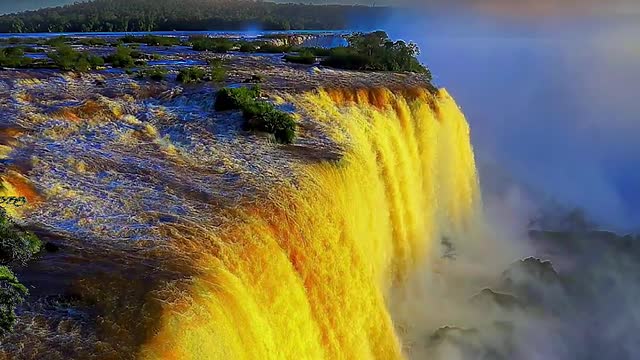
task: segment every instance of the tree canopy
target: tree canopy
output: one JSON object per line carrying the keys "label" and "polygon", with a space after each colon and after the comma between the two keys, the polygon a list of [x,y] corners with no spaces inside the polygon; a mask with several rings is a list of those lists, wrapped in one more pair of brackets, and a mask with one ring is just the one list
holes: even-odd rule
{"label": "tree canopy", "polygon": [[388,8],[358,6],[286,4],[246,0],[96,0],[76,4],[0,16],[0,32],[26,33],[33,32],[117,32],[194,30],[241,30],[250,26],[270,30],[343,29],[349,26],[349,21],[352,17],[367,18],[379,18],[387,14]]}
{"label": "tree canopy", "polygon": [[428,68],[421,64],[417,58],[420,53],[418,46],[413,43],[407,43],[401,40],[393,42],[385,31],[378,31],[370,33],[356,33],[346,37],[349,43],[349,47],[344,47],[331,49],[330,54],[322,63],[323,65],[352,70],[384,71],[405,72],[413,72],[426,74],[431,79],[431,74]]}

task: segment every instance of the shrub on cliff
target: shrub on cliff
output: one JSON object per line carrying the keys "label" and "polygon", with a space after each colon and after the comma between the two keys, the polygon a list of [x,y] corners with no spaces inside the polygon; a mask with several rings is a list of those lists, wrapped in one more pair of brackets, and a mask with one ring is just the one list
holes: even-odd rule
{"label": "shrub on cliff", "polygon": [[16,320],[15,309],[24,299],[28,292],[26,288],[21,284],[10,269],[4,266],[15,263],[24,264],[43,248],[41,241],[32,233],[23,230],[9,218],[4,209],[0,207],[0,336],[12,330]]}
{"label": "shrub on cliff", "polygon": [[295,55],[285,55],[284,59],[288,62],[303,64],[311,65],[315,63],[316,61],[316,56],[312,53],[309,51],[303,51]]}
{"label": "shrub on cliff", "polygon": [[11,270],[4,266],[0,266],[0,336],[12,331],[16,321],[15,308],[23,302],[28,293],[27,288],[20,283]]}
{"label": "shrub on cliff", "polygon": [[62,44],[55,47],[55,51],[47,54],[57,68],[66,71],[74,71],[85,72],[104,65],[104,61],[101,57],[95,56],[85,52],[79,52],[75,50],[68,44]]}
{"label": "shrub on cliff", "polygon": [[135,55],[132,49],[126,46],[118,45],[114,53],[106,57],[104,60],[109,63],[114,67],[127,68],[131,67],[135,65],[135,60],[133,55]]}
{"label": "shrub on cliff", "polygon": [[253,131],[259,131],[273,134],[275,138],[279,143],[288,144],[292,143],[295,137],[297,124],[289,113],[276,109],[274,105],[266,102],[261,102],[255,101],[247,104],[242,109],[245,122],[245,129]]}
{"label": "shrub on cliff", "polygon": [[148,78],[155,81],[161,81],[165,79],[168,74],[168,70],[166,68],[162,67],[152,67],[154,68],[150,68],[141,70],[137,73],[137,77],[140,78]]}
{"label": "shrub on cliff", "polygon": [[224,111],[242,109],[245,104],[257,101],[255,99],[260,96],[260,88],[256,86],[249,88],[244,87],[234,88],[224,88],[218,91],[215,103],[215,111]]}
{"label": "shrub on cliff", "polygon": [[210,74],[210,80],[217,83],[221,83],[225,81],[227,76],[227,70],[225,66],[225,62],[221,59],[213,59],[209,61],[210,69],[209,68]]}
{"label": "shrub on cliff", "polygon": [[5,265],[15,263],[25,264],[29,260],[42,249],[42,244],[38,237],[32,233],[21,229],[9,218],[4,209],[0,208],[0,264]]}
{"label": "shrub on cliff", "polygon": [[332,49],[330,48],[314,47],[302,47],[300,48],[294,48],[293,50],[301,53],[303,52],[307,52],[312,54],[316,56],[317,57],[326,57],[331,55],[332,53]]}
{"label": "shrub on cliff", "polygon": [[233,48],[235,44],[231,40],[223,38],[217,38],[203,37],[191,37],[190,40],[193,50],[198,51],[210,51],[218,53],[225,53],[229,51]]}
{"label": "shrub on cliff", "polygon": [[385,32],[381,31],[370,33],[357,33],[347,37],[350,46],[332,49],[331,54],[321,63],[324,65],[339,68],[351,70],[388,71],[401,72],[413,72],[426,74],[431,77],[430,71],[418,61],[417,57],[420,53],[416,44],[402,41],[392,41]]}
{"label": "shrub on cliff", "polygon": [[254,41],[245,41],[240,44],[240,46],[239,51],[245,53],[253,53],[257,51],[258,51],[259,47],[259,43],[258,43]]}
{"label": "shrub on cliff", "polygon": [[91,37],[87,38],[82,38],[77,40],[78,45],[89,46],[109,46],[111,45],[106,39],[102,38],[96,38]]}
{"label": "shrub on cliff", "polygon": [[184,84],[189,83],[196,83],[206,81],[212,81],[217,83],[221,83],[225,81],[227,73],[222,59],[211,59],[208,68],[202,67],[190,67],[181,69],[177,76],[177,81],[178,81]]}
{"label": "shrub on cliff", "polygon": [[43,44],[46,45],[53,47],[57,47],[65,44],[70,41],[67,37],[63,36],[58,36],[56,37],[50,38],[43,41]]}
{"label": "shrub on cliff", "polygon": [[151,35],[140,36],[126,35],[118,40],[123,43],[134,44],[145,44],[149,46],[161,46],[168,47],[181,44],[180,39],[176,37]]}
{"label": "shrub on cliff", "polygon": [[4,67],[17,68],[27,67],[34,63],[32,59],[24,56],[24,48],[20,47],[8,47],[0,50],[0,66]]}
{"label": "shrub on cliff", "polygon": [[185,68],[180,70],[179,74],[177,76],[177,81],[184,83],[190,83],[204,81],[207,74],[206,70],[202,68],[198,67],[191,67]]}
{"label": "shrub on cliff", "polygon": [[216,111],[237,110],[241,110],[245,121],[244,127],[248,130],[253,131],[259,131],[272,134],[278,143],[289,144],[295,139],[297,124],[290,114],[277,109],[274,105],[265,101],[261,101],[257,99],[260,95],[260,91],[259,87],[255,86],[251,88],[226,88],[219,91],[216,98],[215,107]]}

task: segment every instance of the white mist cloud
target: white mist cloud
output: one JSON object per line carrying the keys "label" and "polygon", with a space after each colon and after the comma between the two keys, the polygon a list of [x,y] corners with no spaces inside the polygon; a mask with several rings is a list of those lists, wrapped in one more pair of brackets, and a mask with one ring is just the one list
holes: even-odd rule
{"label": "white mist cloud", "polygon": [[635,164],[640,163],[640,121],[640,102],[635,99],[640,91],[640,51],[637,39],[640,34],[640,23],[626,18],[607,19],[595,18],[558,18],[554,20],[516,21],[480,13],[408,13],[399,11],[394,19],[380,27],[388,30],[392,37],[416,41],[422,50],[421,60],[431,68],[437,85],[448,88],[464,111],[471,125],[472,137],[479,160],[497,163],[520,185],[533,188],[543,194],[537,200],[552,198],[569,207],[581,207],[607,228],[623,231],[640,229],[640,171]]}
{"label": "white mist cloud", "polygon": [[[528,221],[547,197],[565,206],[583,208],[605,227],[620,231],[640,228],[640,122],[640,102],[636,98],[640,91],[639,22],[627,15],[636,16],[639,2],[541,2],[553,11],[553,19],[540,15],[540,8],[526,2],[495,9],[506,2],[492,0],[488,6],[473,7],[477,2],[437,3],[444,12],[434,12],[425,4],[422,13],[401,13],[384,27],[393,37],[416,41],[423,50],[422,60],[431,67],[439,86],[446,86],[462,107],[470,123],[478,160],[495,164],[480,174],[485,191],[486,218],[490,232],[479,231],[455,242],[461,255],[452,261],[439,259],[415,272],[406,286],[396,290],[389,303],[410,359],[460,360],[475,359],[563,360],[584,359],[635,359],[640,351],[635,336],[640,330],[640,312],[635,300],[640,296],[640,254],[637,243],[608,238],[606,234],[594,237],[562,238],[541,244],[523,235]],[[486,287],[500,292],[499,279],[512,261],[525,256],[548,257],[570,285],[565,287],[532,281],[549,307],[531,307],[524,310],[481,308],[469,301]],[[448,331],[444,341],[436,342],[433,335],[444,325],[462,329]],[[492,348],[508,352],[510,356],[488,357]],[[584,15],[615,15],[602,17]]]}

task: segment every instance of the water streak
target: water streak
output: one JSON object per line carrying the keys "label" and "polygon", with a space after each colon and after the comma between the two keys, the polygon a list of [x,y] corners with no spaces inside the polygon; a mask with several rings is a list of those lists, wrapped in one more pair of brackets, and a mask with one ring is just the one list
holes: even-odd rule
{"label": "water streak", "polygon": [[290,99],[303,116],[312,116],[322,122],[345,150],[341,161],[302,165],[290,185],[273,190],[268,201],[238,210],[228,215],[231,221],[216,232],[182,229],[174,232],[180,252],[191,257],[197,274],[187,288],[180,288],[176,301],[165,303],[160,330],[142,349],[142,358],[185,359],[403,359],[402,341],[397,334],[386,303],[391,287],[402,281],[411,270],[435,257],[441,237],[463,231],[470,223],[481,204],[468,124],[452,98],[443,90],[434,95],[422,90],[413,90],[398,94],[385,89],[321,91]]}

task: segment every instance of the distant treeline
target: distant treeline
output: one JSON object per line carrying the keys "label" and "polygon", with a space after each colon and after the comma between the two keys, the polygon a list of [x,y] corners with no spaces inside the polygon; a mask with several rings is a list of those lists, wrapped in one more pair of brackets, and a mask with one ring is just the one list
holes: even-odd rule
{"label": "distant treeline", "polygon": [[250,27],[256,27],[266,30],[342,29],[351,26],[354,19],[379,20],[387,15],[389,9],[378,7],[328,5],[320,6],[297,4],[278,4],[269,2],[242,0],[97,0],[89,2],[82,2],[61,7],[44,9],[0,16],[0,32],[22,33],[45,32],[118,32],[192,30],[241,30]]}

